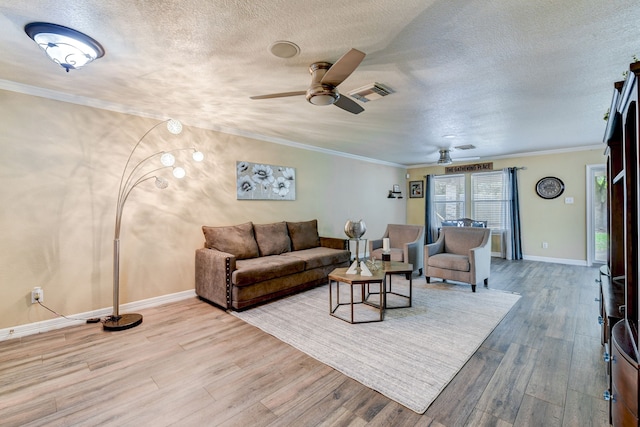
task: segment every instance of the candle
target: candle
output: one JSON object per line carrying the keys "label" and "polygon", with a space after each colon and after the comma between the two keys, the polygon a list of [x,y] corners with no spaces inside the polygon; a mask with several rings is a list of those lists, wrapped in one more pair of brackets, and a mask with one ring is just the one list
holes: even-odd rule
{"label": "candle", "polygon": [[387,252],[388,251],[390,250],[390,243],[389,238],[383,238],[383,251]]}

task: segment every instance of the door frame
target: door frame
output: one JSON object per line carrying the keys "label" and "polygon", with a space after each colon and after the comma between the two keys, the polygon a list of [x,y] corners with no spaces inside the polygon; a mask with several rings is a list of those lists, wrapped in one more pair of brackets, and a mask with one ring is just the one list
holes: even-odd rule
{"label": "door frame", "polygon": [[592,164],[590,165],[586,165],[586,226],[587,260],[587,266],[591,266],[595,263],[599,264],[606,263],[606,261],[595,261],[595,254],[594,211],[593,196],[595,171],[604,170],[606,174],[606,164]]}

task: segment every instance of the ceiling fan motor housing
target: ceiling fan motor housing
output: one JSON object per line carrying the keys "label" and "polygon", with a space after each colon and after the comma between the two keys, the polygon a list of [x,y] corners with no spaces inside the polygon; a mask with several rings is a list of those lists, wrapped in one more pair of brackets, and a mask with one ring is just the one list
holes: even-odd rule
{"label": "ceiling fan motor housing", "polygon": [[448,165],[452,163],[453,162],[450,156],[450,152],[449,149],[440,149],[439,151],[440,157],[437,163],[443,165]]}
{"label": "ceiling fan motor housing", "polygon": [[311,103],[315,105],[332,105],[338,100],[340,96],[335,86],[321,83],[322,79],[328,70],[333,64],[325,62],[317,62],[310,65],[309,70],[312,77],[312,81],[310,86],[306,93],[306,99]]}

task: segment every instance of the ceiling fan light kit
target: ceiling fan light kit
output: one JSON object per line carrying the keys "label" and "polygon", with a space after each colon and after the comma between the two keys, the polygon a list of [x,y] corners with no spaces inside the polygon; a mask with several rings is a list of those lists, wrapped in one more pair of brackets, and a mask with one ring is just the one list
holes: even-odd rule
{"label": "ceiling fan light kit", "polygon": [[308,91],[306,97],[309,102],[315,105],[323,106],[330,105],[334,104],[338,99],[340,95],[335,91],[330,91],[328,90],[323,93]]}

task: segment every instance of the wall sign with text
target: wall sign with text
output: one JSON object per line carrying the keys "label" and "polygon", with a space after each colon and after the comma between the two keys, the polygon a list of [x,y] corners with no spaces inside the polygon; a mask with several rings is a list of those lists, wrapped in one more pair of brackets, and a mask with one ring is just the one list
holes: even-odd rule
{"label": "wall sign with text", "polygon": [[463,173],[468,172],[472,172],[493,171],[493,162],[486,162],[484,163],[480,163],[463,165],[455,166],[449,166],[445,167],[445,174]]}

